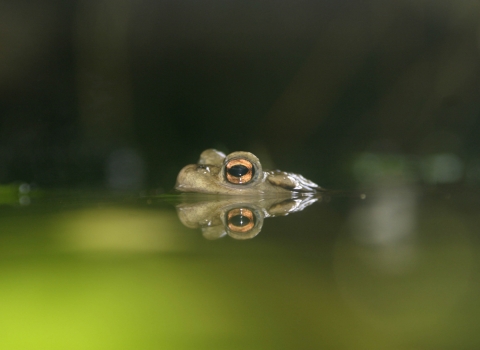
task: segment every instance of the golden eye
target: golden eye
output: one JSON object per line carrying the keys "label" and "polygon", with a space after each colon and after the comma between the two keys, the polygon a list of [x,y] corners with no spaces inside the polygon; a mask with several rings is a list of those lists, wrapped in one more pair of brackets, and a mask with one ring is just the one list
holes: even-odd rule
{"label": "golden eye", "polygon": [[233,209],[228,212],[227,217],[227,221],[228,227],[231,231],[236,232],[242,233],[250,231],[255,225],[255,217],[253,213],[250,209],[244,208],[236,208],[238,209]]}
{"label": "golden eye", "polygon": [[243,159],[231,159],[226,165],[226,178],[230,183],[237,184],[245,184],[251,181],[254,175],[254,167],[250,161]]}

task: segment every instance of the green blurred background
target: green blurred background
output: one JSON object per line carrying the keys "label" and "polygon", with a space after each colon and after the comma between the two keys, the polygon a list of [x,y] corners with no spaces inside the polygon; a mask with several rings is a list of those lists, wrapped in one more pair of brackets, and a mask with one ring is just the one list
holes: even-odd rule
{"label": "green blurred background", "polygon": [[178,170],[184,165],[195,161],[203,148],[216,147],[224,151],[247,150],[254,152],[268,165],[301,173],[328,188],[350,188],[363,176],[355,172],[356,164],[371,166],[362,156],[371,155],[405,156],[413,165],[412,176],[423,182],[467,182],[478,186],[480,182],[480,117],[479,40],[480,4],[472,0],[318,1],[155,1],[139,0],[67,1],[41,0],[37,1],[2,1],[0,5],[0,182],[24,181],[44,187],[87,186],[137,189],[142,188],[172,189]]}
{"label": "green blurred background", "polygon": [[[479,349],[480,282],[479,201],[480,169],[480,2],[471,0],[243,1],[60,0],[0,1],[0,349],[397,349]],[[226,152],[241,150],[255,152],[265,167],[297,172],[329,189],[354,190],[320,196],[318,203],[287,217],[267,218],[260,234],[252,240],[237,241],[228,236],[213,242],[179,223],[174,207],[183,196],[155,196],[172,189],[178,171],[210,146]]]}

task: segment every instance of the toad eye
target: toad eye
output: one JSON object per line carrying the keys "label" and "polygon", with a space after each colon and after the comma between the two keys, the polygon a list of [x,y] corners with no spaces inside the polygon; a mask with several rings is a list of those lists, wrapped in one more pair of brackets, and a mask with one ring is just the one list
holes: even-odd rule
{"label": "toad eye", "polygon": [[226,172],[225,171],[227,181],[234,184],[245,184],[251,181],[254,176],[255,172],[253,164],[249,161],[245,159],[232,159],[226,164],[225,168]]}
{"label": "toad eye", "polygon": [[250,231],[255,225],[255,216],[251,210],[246,208],[237,208],[229,211],[227,215],[227,221],[228,227],[231,231],[239,233],[244,233]]}

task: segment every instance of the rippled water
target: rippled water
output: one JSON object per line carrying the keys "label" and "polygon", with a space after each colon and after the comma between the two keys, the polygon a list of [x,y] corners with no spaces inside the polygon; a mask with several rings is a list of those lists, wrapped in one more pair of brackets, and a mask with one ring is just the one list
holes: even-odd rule
{"label": "rippled water", "polygon": [[0,348],[5,349],[390,349],[472,349],[480,347],[480,336],[477,329],[480,310],[479,241],[479,195],[458,191],[431,191],[401,186],[356,193],[333,193],[305,201],[268,202],[249,199],[234,201],[204,196],[160,196],[154,197],[76,193],[42,194],[26,201],[10,196],[0,208]]}

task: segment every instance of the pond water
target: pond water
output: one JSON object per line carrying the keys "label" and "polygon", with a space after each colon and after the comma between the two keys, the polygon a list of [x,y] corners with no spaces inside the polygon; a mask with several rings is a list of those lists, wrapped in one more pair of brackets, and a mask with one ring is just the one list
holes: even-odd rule
{"label": "pond water", "polygon": [[406,186],[392,186],[355,193],[328,193],[295,201],[277,201],[177,195],[146,196],[76,192],[46,193],[30,198],[10,196],[0,207],[0,348],[5,349],[372,349],[471,349],[479,347],[478,316],[480,312],[480,247],[478,239],[480,196],[463,190],[436,191]]}

